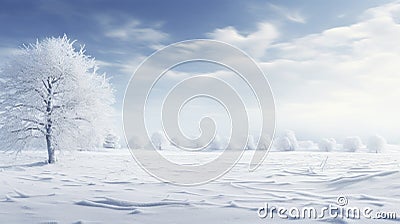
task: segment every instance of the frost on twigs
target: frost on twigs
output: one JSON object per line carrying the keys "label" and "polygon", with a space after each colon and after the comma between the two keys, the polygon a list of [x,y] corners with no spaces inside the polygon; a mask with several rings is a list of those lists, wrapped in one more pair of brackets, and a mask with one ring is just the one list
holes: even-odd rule
{"label": "frost on twigs", "polygon": [[104,74],[98,74],[95,60],[85,54],[84,47],[75,50],[74,43],[66,35],[62,37],[54,38],[47,38],[42,41],[23,47],[0,71],[0,127],[0,149],[20,150],[33,145],[48,149],[48,163],[55,163],[55,150],[76,149],[87,149],[97,146],[103,141],[107,130],[111,126],[112,106],[114,102],[113,89]]}

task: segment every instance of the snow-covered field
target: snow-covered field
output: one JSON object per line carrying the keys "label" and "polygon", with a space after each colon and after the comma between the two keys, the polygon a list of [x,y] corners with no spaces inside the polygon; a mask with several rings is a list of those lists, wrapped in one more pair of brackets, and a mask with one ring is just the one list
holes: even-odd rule
{"label": "snow-covered field", "polygon": [[[313,206],[317,208],[335,204],[338,196],[347,196],[349,206],[369,207],[376,211],[397,212],[397,219],[385,222],[391,223],[400,222],[400,153],[389,153],[375,154],[371,153],[271,152],[263,164],[256,172],[249,173],[247,161],[252,152],[246,152],[241,162],[221,179],[204,185],[189,187],[183,187],[159,182],[140,169],[127,149],[112,151],[84,152],[70,152],[59,155],[59,162],[51,166],[43,163],[46,157],[45,152],[26,151],[16,157],[12,154],[0,154],[0,223],[192,223],[279,223],[283,222],[298,223],[323,222],[346,223],[375,223],[379,220],[330,219],[330,218],[314,221],[308,219],[300,220],[286,220],[278,217],[262,219],[258,217],[257,211],[267,203],[271,206],[295,207]],[[213,156],[213,152],[206,152],[204,156]],[[179,156],[174,152],[169,152],[174,156]]]}

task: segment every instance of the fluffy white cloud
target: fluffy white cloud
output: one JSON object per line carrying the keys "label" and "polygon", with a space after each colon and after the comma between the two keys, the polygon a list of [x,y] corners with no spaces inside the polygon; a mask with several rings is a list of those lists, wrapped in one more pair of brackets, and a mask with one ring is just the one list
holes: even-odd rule
{"label": "fluffy white cloud", "polygon": [[103,31],[104,36],[114,39],[122,41],[130,41],[141,42],[145,43],[152,48],[158,48],[161,42],[168,39],[169,35],[161,30],[162,23],[158,23],[151,25],[144,24],[138,20],[122,14],[121,20],[117,20],[108,16],[104,15],[96,15],[96,20],[102,25]]}
{"label": "fluffy white cloud", "polygon": [[393,135],[400,122],[396,117],[400,112],[400,107],[395,102],[399,100],[400,72],[400,46],[396,40],[400,39],[400,3],[396,2],[370,9],[363,14],[360,21],[351,25],[332,28],[319,33],[312,34],[283,43],[276,43],[268,48],[274,52],[274,60],[261,62],[261,66],[267,74],[276,97],[278,113],[278,123],[286,128],[291,128],[305,130],[323,135],[341,133],[368,135],[375,130]]}
{"label": "fluffy white cloud", "polygon": [[279,33],[275,26],[269,23],[263,22],[265,23],[259,23],[256,31],[251,33],[245,34],[240,33],[236,28],[230,26],[225,28],[217,29],[212,32],[207,34],[208,37],[218,40],[226,42],[238,47],[248,53],[254,57],[261,57],[265,54],[267,49],[271,44],[275,40],[279,37]]}
{"label": "fluffy white cloud", "polygon": [[[279,42],[280,33],[274,25],[265,22],[258,24],[258,28],[254,32],[246,33],[239,31],[234,27],[227,27],[208,33],[209,37],[230,43],[242,49],[257,59],[261,67],[268,76],[276,99],[277,107],[278,129],[293,128],[316,138],[329,135],[343,138],[347,135],[359,134],[364,136],[372,134],[377,131],[391,137],[397,137],[395,133],[396,128],[400,126],[400,121],[396,118],[400,111],[400,105],[395,103],[400,97],[400,62],[400,46],[396,40],[400,39],[400,2],[395,2],[366,10],[360,17],[358,22],[346,26],[334,27],[320,32],[283,42]],[[290,17],[290,11],[277,6],[271,5],[274,9],[282,13],[286,12],[288,19],[297,17]],[[268,56],[271,60],[267,61],[263,60],[263,56]],[[303,22],[300,16],[295,20]]]}
{"label": "fluffy white cloud", "polygon": [[[227,42],[239,47],[257,59],[261,67],[267,74],[276,97],[278,129],[293,129],[297,131],[300,137],[307,135],[316,139],[326,136],[335,136],[339,139],[349,135],[370,135],[376,132],[390,138],[397,137],[395,130],[400,126],[400,120],[396,118],[400,112],[400,106],[396,103],[400,97],[400,80],[399,76],[400,66],[400,46],[395,40],[400,39],[400,3],[392,3],[367,10],[356,23],[345,26],[336,27],[284,42],[279,42],[280,33],[277,27],[267,22],[259,23],[255,32],[243,32],[232,26],[214,30],[206,35],[211,38]],[[140,34],[137,29],[142,29],[141,23],[134,22],[108,28],[108,36],[121,39]],[[169,80],[175,81],[194,74],[189,72],[172,71],[167,74]],[[213,71],[214,75],[219,76],[230,82],[236,83],[231,73],[220,71]],[[140,60],[134,62],[135,66],[120,66],[124,72],[133,71]],[[167,36],[160,33],[152,36],[153,44]],[[272,60],[265,61],[263,56],[267,56]],[[200,46],[191,46],[195,48]]]}

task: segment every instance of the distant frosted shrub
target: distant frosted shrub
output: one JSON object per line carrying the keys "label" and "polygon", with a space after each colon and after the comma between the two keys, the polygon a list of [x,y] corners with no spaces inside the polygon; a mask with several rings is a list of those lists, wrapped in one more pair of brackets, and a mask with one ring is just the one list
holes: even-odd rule
{"label": "distant frosted shrub", "polygon": [[295,150],[288,137],[284,136],[284,137],[279,138],[276,145],[276,148],[281,151],[293,151]]}
{"label": "distant frosted shrub", "polygon": [[151,142],[154,147],[156,147],[156,149],[161,150],[162,150],[162,146],[166,143],[166,140],[163,133],[159,131],[158,132],[154,132],[151,137]]}
{"label": "distant frosted shrub", "polygon": [[269,147],[271,143],[271,137],[267,135],[265,136],[261,136],[257,147],[258,150],[268,150]]}
{"label": "distant frosted shrub", "polygon": [[255,150],[257,148],[255,140],[253,136],[251,135],[249,135],[248,138],[248,140],[246,148],[248,150]]}
{"label": "distant frosted shrub", "polygon": [[279,138],[278,139],[276,144],[276,148],[281,151],[293,151],[297,149],[298,149],[299,145],[296,137],[294,132],[292,131],[288,130],[286,131],[285,131],[283,135]]}
{"label": "distant frosted shrub", "polygon": [[320,151],[325,151],[327,152],[335,150],[337,144],[335,139],[333,138],[324,138],[318,143],[318,147]]}
{"label": "distant frosted shrub", "polygon": [[295,132],[290,130],[286,130],[284,135],[287,137],[294,151],[295,150],[299,147],[298,141],[296,137]]}
{"label": "distant frosted shrub", "polygon": [[343,145],[343,149],[349,152],[354,152],[358,150],[362,147],[362,142],[360,138],[361,137],[355,136],[353,137],[348,137],[344,140]]}
{"label": "distant frosted shrub", "polygon": [[119,140],[120,141],[119,135],[118,137],[115,133],[110,133],[108,134],[107,134],[103,143],[103,147],[106,148],[120,148]]}
{"label": "distant frosted shrub", "polygon": [[146,142],[143,137],[136,136],[132,136],[128,141],[128,144],[131,149],[143,149],[145,145],[148,145],[144,142]]}
{"label": "distant frosted shrub", "polygon": [[227,144],[217,135],[207,148],[213,150],[220,150],[225,149]]}
{"label": "distant frosted shrub", "polygon": [[386,141],[382,136],[376,135],[375,136],[371,136],[368,141],[367,146],[369,152],[378,153],[384,151],[386,147]]}

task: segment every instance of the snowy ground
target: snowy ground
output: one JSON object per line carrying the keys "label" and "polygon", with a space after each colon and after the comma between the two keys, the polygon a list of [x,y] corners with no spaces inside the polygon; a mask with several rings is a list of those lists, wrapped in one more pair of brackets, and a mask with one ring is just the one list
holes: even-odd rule
{"label": "snowy ground", "polygon": [[[244,156],[244,160],[223,178],[208,184],[192,187],[181,187],[159,182],[140,169],[136,164],[127,150],[101,152],[78,152],[61,154],[56,165],[48,165],[42,162],[46,156],[44,152],[25,152],[19,155],[1,154],[0,161],[0,223],[192,223],[279,223],[283,222],[298,223],[310,223],[310,220],[287,220],[276,217],[272,219],[260,219],[257,215],[257,209],[267,203],[271,206],[297,207],[314,206],[318,208],[336,203],[337,196],[347,196],[349,206],[369,207],[376,211],[397,212],[397,219],[385,222],[391,223],[400,222],[400,153],[373,154],[369,153],[271,152],[262,166],[254,173],[247,172],[248,165],[246,161],[250,155],[248,151]],[[312,222],[357,223],[375,223],[379,220],[325,219]],[[212,156],[213,152],[207,152],[204,156]]]}

